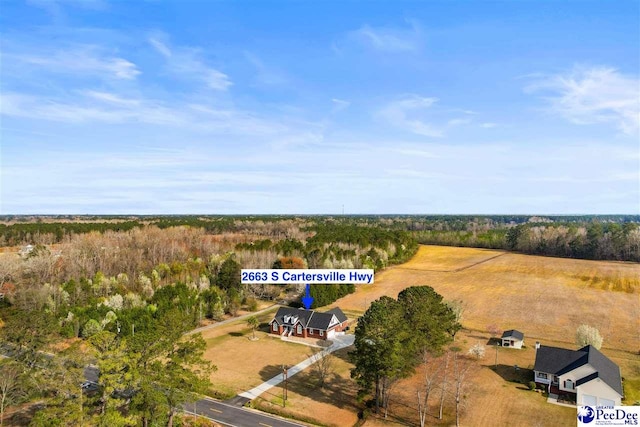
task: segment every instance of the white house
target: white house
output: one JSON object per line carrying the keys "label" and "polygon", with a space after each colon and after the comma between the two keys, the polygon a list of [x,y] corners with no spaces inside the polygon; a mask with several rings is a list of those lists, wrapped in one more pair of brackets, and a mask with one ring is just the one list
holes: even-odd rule
{"label": "white house", "polygon": [[536,344],[536,359],[534,367],[534,379],[536,383],[543,385],[547,388],[550,394],[565,395],[575,401],[577,405],[587,405],[591,406],[602,405],[611,406],[620,405],[623,394],[622,381],[619,367],[594,347],[590,345],[577,350],[543,346]]}
{"label": "white house", "polygon": [[521,349],[524,344],[524,333],[512,329],[504,332],[501,338],[503,347],[512,347],[517,349]]}

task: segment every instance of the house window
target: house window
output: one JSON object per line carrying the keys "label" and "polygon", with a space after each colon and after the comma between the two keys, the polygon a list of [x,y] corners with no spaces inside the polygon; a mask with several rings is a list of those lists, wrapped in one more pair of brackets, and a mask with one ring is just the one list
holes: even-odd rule
{"label": "house window", "polygon": [[320,336],[324,336],[324,331],[322,330],[320,330]]}
{"label": "house window", "polygon": [[278,331],[278,325],[274,322],[272,325],[272,330],[274,331]]}
{"label": "house window", "polygon": [[314,334],[314,329],[309,329],[309,334]]}
{"label": "house window", "polygon": [[537,375],[538,378],[544,379],[548,379],[548,375],[546,373],[538,372]]}
{"label": "house window", "polygon": [[567,389],[571,390],[574,389],[574,385],[572,380],[570,379],[564,381],[564,388]]}
{"label": "house window", "polygon": [[297,332],[298,334],[302,334],[302,327],[303,326],[299,325],[297,327]]}
{"label": "house window", "polygon": [[504,347],[508,347],[510,346],[510,342],[506,340],[504,342],[503,340],[503,345]]}

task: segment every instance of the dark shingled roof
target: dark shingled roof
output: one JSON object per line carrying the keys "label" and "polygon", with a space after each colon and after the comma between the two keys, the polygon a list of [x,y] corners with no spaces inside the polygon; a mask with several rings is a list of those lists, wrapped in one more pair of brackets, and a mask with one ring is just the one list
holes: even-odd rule
{"label": "dark shingled roof", "polygon": [[590,365],[597,371],[576,381],[576,385],[583,384],[596,378],[599,378],[622,396],[623,392],[620,371],[619,367],[594,347],[589,345],[577,350],[571,350],[554,347],[541,346],[537,349],[534,370],[549,373],[556,375],[562,375],[586,364]]}
{"label": "dark shingled roof", "polygon": [[329,327],[332,317],[333,319],[333,314],[327,313],[314,312],[314,313],[309,322],[307,326],[309,328],[327,330]]}
{"label": "dark shingled roof", "polygon": [[511,329],[513,330],[509,330],[505,331],[502,335],[502,338],[508,338],[512,337],[517,339],[519,340],[523,340],[524,336],[525,335],[521,332],[516,330]]}
{"label": "dark shingled roof", "polygon": [[314,313],[312,310],[308,310],[289,307],[280,307],[275,315],[273,320],[275,320],[279,325],[288,324],[292,324],[289,322],[285,322],[285,316],[298,316],[298,318],[302,324],[302,325],[306,327],[306,325],[309,320]]}
{"label": "dark shingled roof", "polygon": [[280,325],[288,324],[292,324],[289,318],[289,322],[285,322],[285,316],[297,316],[301,324],[306,328],[320,329],[325,330],[329,329],[332,318],[335,316],[340,324],[348,319],[339,308],[335,308],[323,313],[312,310],[299,309],[288,307],[280,307],[276,313],[272,322],[275,321]]}
{"label": "dark shingled roof", "polygon": [[348,320],[346,316],[339,307],[336,307],[332,309],[327,311],[326,313],[330,313],[334,314],[340,323],[341,323]]}

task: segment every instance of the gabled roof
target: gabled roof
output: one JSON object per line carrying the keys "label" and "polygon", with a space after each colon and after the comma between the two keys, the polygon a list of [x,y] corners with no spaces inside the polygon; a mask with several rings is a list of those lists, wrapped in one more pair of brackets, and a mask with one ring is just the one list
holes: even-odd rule
{"label": "gabled roof", "polygon": [[314,313],[309,322],[307,326],[309,328],[326,330],[330,327],[331,319],[335,316],[330,313],[326,313],[314,312]]}
{"label": "gabled roof", "polygon": [[619,367],[594,347],[589,345],[577,350],[571,350],[554,347],[541,346],[537,349],[534,370],[557,375],[562,375],[582,366],[588,364],[594,368],[596,372],[589,375],[576,381],[576,385],[583,384],[596,378],[599,378],[622,396],[623,392],[620,371]]}
{"label": "gabled roof", "polygon": [[504,331],[502,335],[502,338],[510,338],[512,337],[517,339],[518,340],[523,340],[524,336],[525,335],[521,332],[516,330],[511,330]]}
{"label": "gabled roof", "polygon": [[534,366],[534,370],[557,375],[559,371],[573,364],[583,356],[582,353],[572,350],[541,345],[536,351],[536,358]]}
{"label": "gabled roof", "polygon": [[602,380],[623,397],[623,391],[620,370],[618,366],[593,346],[587,345],[578,351],[585,351],[588,355],[588,363],[595,368],[598,374],[598,378]]}
{"label": "gabled roof", "polygon": [[344,322],[348,320],[347,317],[338,306],[334,308],[329,310],[325,313],[330,313],[335,315],[337,319],[340,323]]}
{"label": "gabled roof", "polygon": [[[299,321],[303,327],[324,330],[328,330],[331,325],[331,321],[335,317],[337,323],[341,323],[347,320],[346,316],[338,307],[325,312],[319,312],[312,310],[300,309],[289,307],[280,307],[276,313],[273,319],[270,323],[275,321],[280,325],[293,325]],[[291,323],[291,319],[297,317],[297,320],[293,323]]]}
{"label": "gabled roof", "polygon": [[314,311],[289,307],[280,307],[276,313],[272,322],[275,321],[280,325],[288,324],[292,324],[290,321],[285,323],[285,316],[289,320],[290,316],[297,317],[301,324],[306,327],[307,323],[314,313]]}

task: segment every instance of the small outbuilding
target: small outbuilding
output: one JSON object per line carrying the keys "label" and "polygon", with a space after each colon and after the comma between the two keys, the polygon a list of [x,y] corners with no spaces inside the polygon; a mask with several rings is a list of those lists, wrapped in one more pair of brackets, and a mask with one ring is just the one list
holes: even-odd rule
{"label": "small outbuilding", "polygon": [[508,330],[503,333],[501,339],[503,347],[510,347],[518,349],[521,349],[524,344],[524,335],[522,332],[512,329],[513,330]]}

